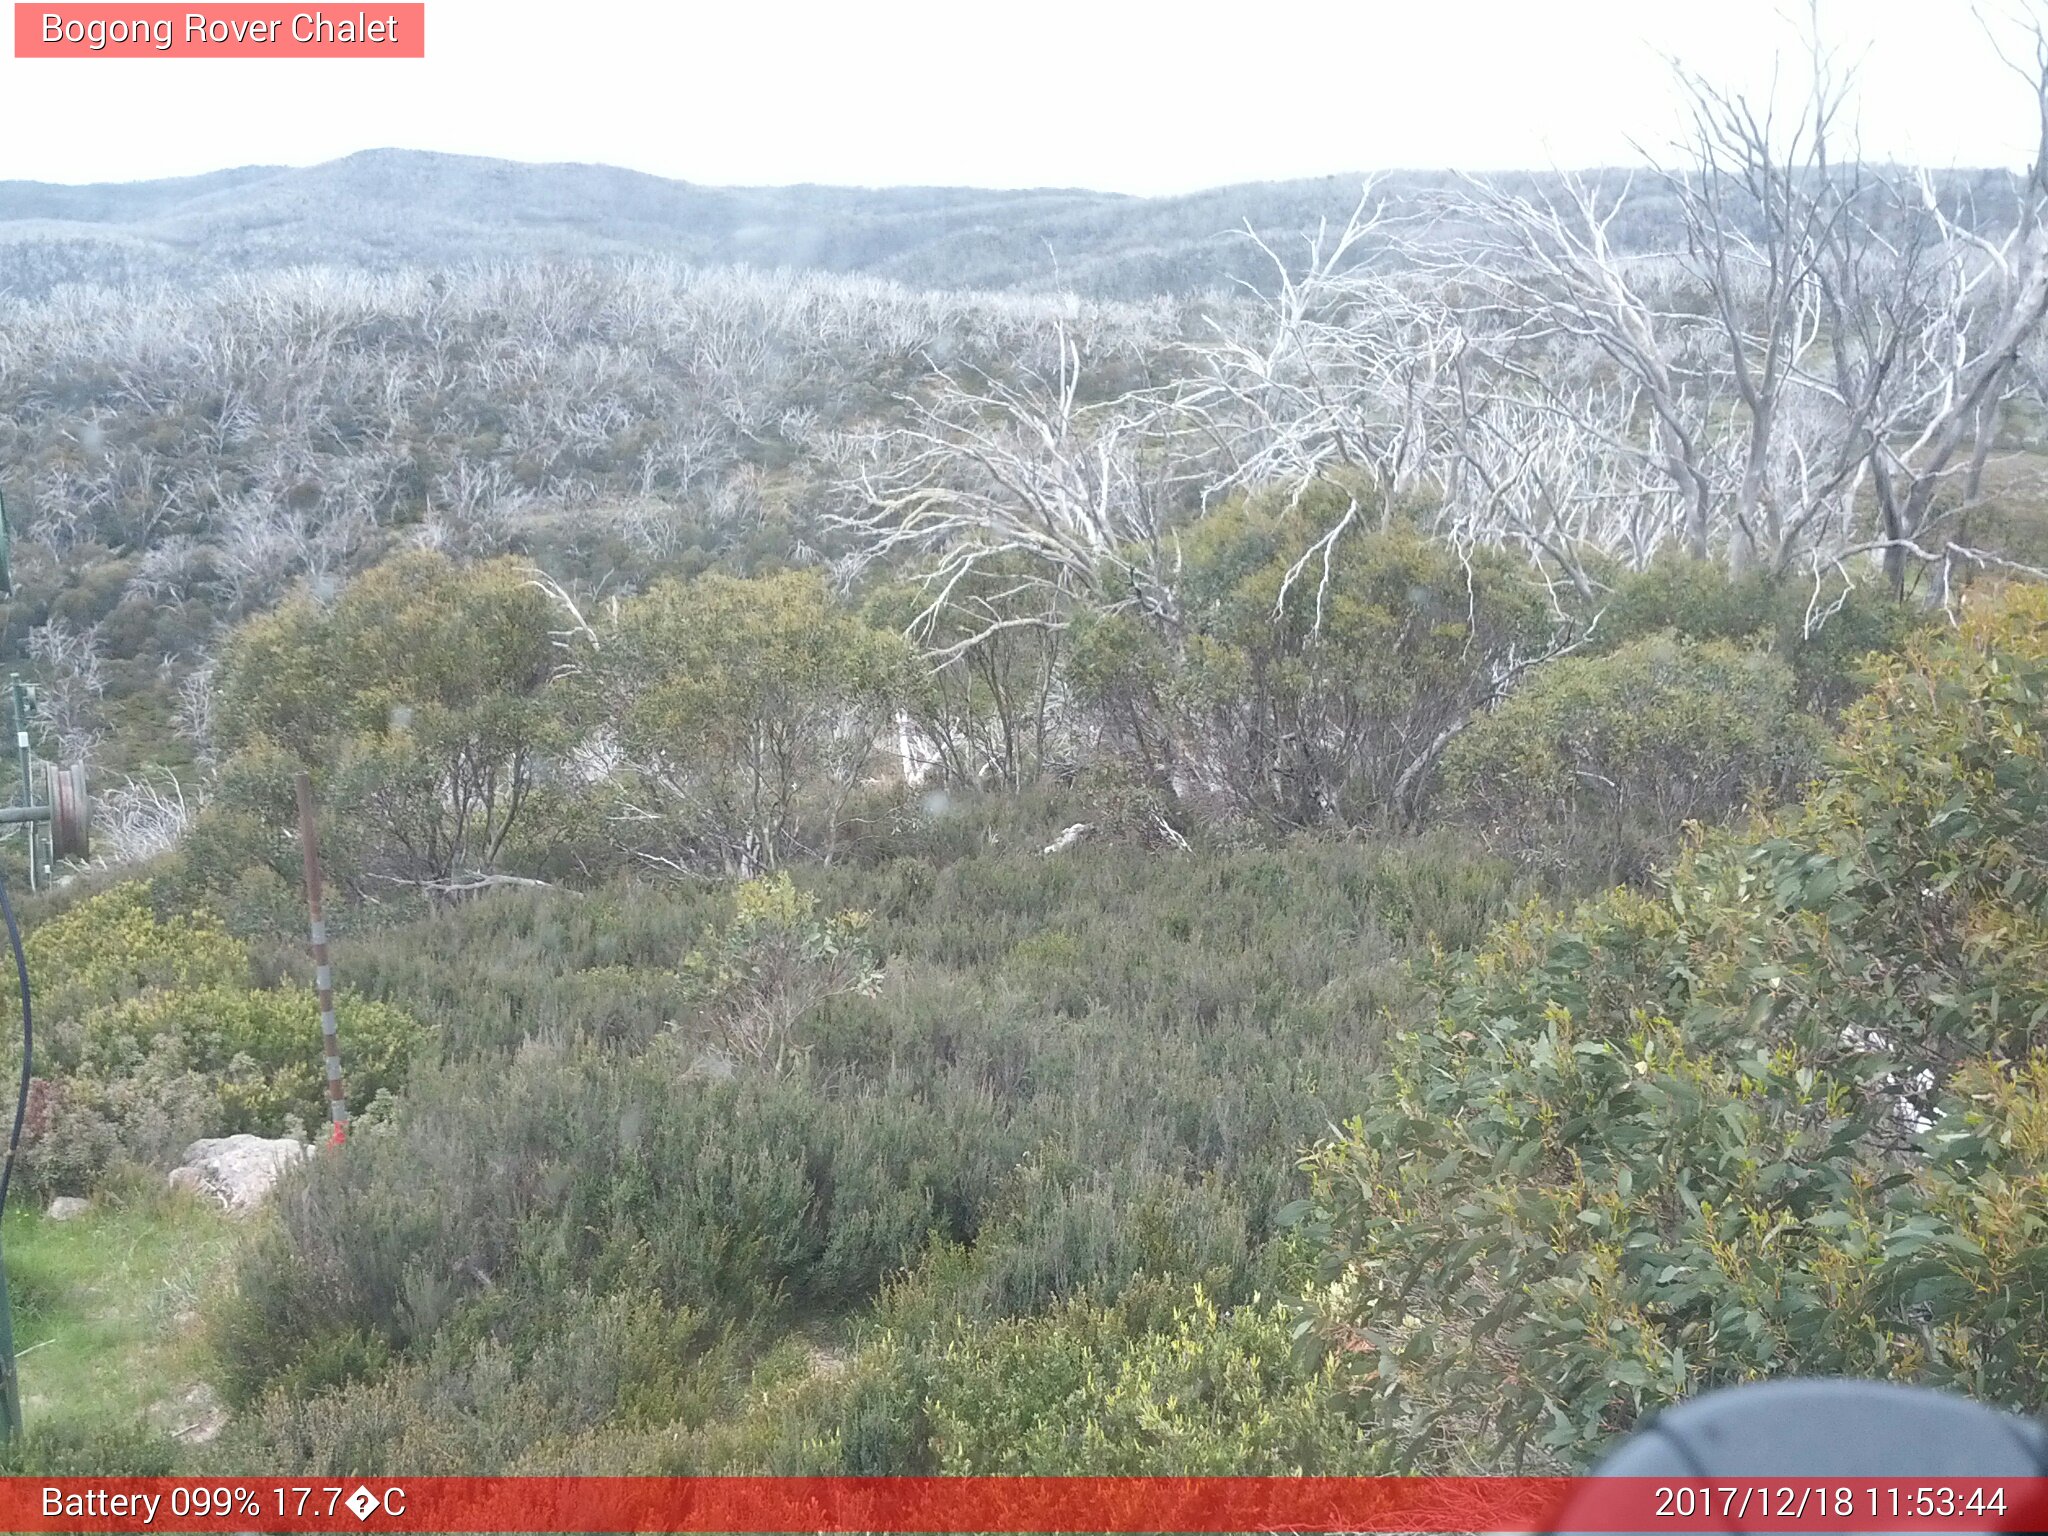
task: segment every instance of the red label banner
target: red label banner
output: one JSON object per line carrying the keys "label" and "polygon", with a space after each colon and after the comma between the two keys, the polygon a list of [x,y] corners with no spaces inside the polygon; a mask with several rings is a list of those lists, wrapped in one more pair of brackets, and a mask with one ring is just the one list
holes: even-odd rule
{"label": "red label banner", "polygon": [[1084,1533],[1623,1531],[1721,1532],[1984,1531],[2048,1529],[2048,1478],[1439,1478],[577,1478],[301,1478],[286,1479],[0,1479],[0,1529],[18,1532],[812,1532]]}
{"label": "red label banner", "polygon": [[424,58],[425,54],[425,3],[377,3],[364,7],[229,3],[191,5],[22,3],[14,5],[14,50],[16,58]]}

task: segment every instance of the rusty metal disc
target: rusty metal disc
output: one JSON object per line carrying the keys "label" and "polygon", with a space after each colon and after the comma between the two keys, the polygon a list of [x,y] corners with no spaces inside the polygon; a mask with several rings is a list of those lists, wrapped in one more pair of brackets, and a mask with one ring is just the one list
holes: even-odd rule
{"label": "rusty metal disc", "polygon": [[90,849],[90,806],[83,763],[74,763],[66,766],[51,765],[48,770],[48,801],[51,813],[50,826],[53,858],[84,860]]}

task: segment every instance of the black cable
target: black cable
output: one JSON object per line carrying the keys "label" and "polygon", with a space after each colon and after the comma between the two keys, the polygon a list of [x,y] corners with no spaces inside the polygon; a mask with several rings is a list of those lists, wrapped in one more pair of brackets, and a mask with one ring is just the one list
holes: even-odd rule
{"label": "black cable", "polygon": [[23,1131],[31,1078],[32,1052],[32,1016],[30,988],[24,951],[17,921],[9,900],[4,880],[0,880],[0,915],[4,920],[13,954],[20,992],[23,1035],[23,1055],[16,1111],[4,1161],[0,1166],[0,1212],[4,1212],[6,1198],[17,1151]]}

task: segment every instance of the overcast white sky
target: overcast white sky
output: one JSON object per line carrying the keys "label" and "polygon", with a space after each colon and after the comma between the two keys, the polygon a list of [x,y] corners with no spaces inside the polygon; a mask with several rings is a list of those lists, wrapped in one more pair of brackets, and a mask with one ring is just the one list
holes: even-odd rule
{"label": "overcast white sky", "polygon": [[[1148,0],[775,3],[769,0],[429,0],[425,61],[0,60],[0,179],[133,180],[257,163],[311,164],[366,148],[397,146],[544,161],[606,162],[702,183],[1061,185],[1157,194],[1250,180],[1401,167],[1504,168],[1629,162],[1631,138],[1661,144],[1675,121],[1665,53],[1721,81],[1767,91],[1775,57],[1793,58],[1801,0],[1306,0],[1238,6]],[[1823,0],[1823,28],[1861,66],[1860,119],[1866,151],[1937,165],[2024,164],[2034,136],[2025,87],[1999,66],[1966,0]],[[329,13],[376,12],[375,0],[329,0]]]}

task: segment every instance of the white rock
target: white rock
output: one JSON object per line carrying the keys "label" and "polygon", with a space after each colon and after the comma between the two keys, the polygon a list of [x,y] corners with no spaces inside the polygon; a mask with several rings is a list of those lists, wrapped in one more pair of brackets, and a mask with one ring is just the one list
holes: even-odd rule
{"label": "white rock", "polygon": [[58,1196],[51,1200],[46,1213],[49,1219],[56,1221],[67,1221],[87,1214],[90,1209],[90,1202],[83,1198],[72,1196]]}
{"label": "white rock", "polygon": [[230,1211],[248,1211],[261,1203],[284,1172],[313,1152],[312,1146],[290,1138],[264,1138],[249,1134],[238,1135],[196,1141],[187,1148],[183,1166],[171,1173],[170,1182],[177,1187],[203,1190],[215,1196]]}

